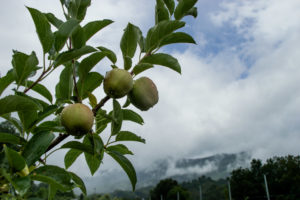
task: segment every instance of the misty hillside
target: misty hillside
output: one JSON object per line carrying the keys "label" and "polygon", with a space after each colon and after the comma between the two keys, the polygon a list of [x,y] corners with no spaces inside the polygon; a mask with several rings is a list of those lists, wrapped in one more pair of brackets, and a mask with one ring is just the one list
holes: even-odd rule
{"label": "misty hillside", "polygon": [[[156,162],[152,166],[147,169],[136,169],[138,181],[137,188],[139,188],[156,185],[159,181],[159,180],[170,177],[180,182],[191,180],[196,177],[204,175],[211,178],[216,179],[223,178],[227,177],[232,169],[242,166],[246,166],[249,161],[251,157],[248,153],[243,152],[235,154],[219,154],[207,157],[201,158],[187,158],[175,160],[170,158],[164,160],[160,160]],[[101,192],[111,192],[115,190],[130,190],[131,186],[127,176],[123,171],[119,170],[109,171],[103,172],[101,177],[97,176],[86,179],[85,180],[86,185],[89,190],[89,193],[93,193],[94,191]]]}

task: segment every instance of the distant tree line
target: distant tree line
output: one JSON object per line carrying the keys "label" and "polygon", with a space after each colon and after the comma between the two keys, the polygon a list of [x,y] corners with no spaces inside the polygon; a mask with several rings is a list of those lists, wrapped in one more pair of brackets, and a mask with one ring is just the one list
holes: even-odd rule
{"label": "distant tree line", "polygon": [[232,171],[230,179],[233,199],[238,200],[251,200],[266,199],[266,193],[264,181],[264,175],[266,175],[270,195],[270,199],[275,200],[295,200],[300,199],[300,156],[293,156],[289,155],[284,157],[275,157],[267,160],[264,165],[261,160],[254,159],[252,160],[250,168],[240,168]]}
{"label": "distant tree line", "polygon": [[171,179],[161,180],[151,192],[151,200],[160,200],[160,194],[162,194],[165,200],[175,200],[176,198],[167,195],[172,191],[174,187],[181,187],[181,190],[176,191],[184,191],[185,196],[180,196],[180,200],[196,200],[200,199],[200,185],[201,187],[203,200],[229,200],[228,181],[230,182],[231,188],[232,200],[267,200],[266,187],[264,180],[264,175],[266,176],[268,188],[271,200],[295,200],[300,199],[300,156],[295,156],[289,155],[282,157],[274,157],[267,160],[264,165],[261,160],[256,159],[252,159],[250,168],[240,168],[233,170],[227,180],[224,179],[214,180],[208,177],[202,176],[197,179],[179,184],[175,181]]}

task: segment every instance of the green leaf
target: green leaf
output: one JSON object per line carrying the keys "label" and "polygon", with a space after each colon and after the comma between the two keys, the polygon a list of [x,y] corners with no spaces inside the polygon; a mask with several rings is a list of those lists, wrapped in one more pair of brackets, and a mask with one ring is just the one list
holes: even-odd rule
{"label": "green leaf", "polygon": [[161,41],[159,45],[160,47],[165,45],[177,43],[191,43],[196,44],[196,43],[193,38],[193,37],[183,32],[174,32],[176,33],[172,33],[167,36]]}
{"label": "green leaf", "polygon": [[130,161],[124,156],[121,154],[117,152],[113,151],[108,151],[107,153],[117,162],[118,162],[120,166],[121,166],[128,176],[132,185],[133,191],[135,190],[135,186],[137,181],[136,173],[134,168]]}
{"label": "green leaf", "polygon": [[111,122],[111,119],[107,118],[106,111],[101,109],[100,108],[97,112],[95,119],[96,129],[96,134],[100,134],[107,126],[107,124]]}
{"label": "green leaf", "polygon": [[82,21],[84,18],[86,14],[87,9],[90,5],[91,4],[91,0],[80,0],[80,4],[79,4],[77,12],[77,16],[76,16],[78,20]]}
{"label": "green leaf", "polygon": [[127,131],[120,131],[116,137],[116,141],[134,141],[138,142],[145,143],[145,139],[142,138],[131,132]]}
{"label": "green leaf", "polygon": [[76,19],[77,17],[77,13],[80,1],[76,0],[68,1],[70,0],[65,0],[65,4],[68,10],[68,16],[69,14],[68,18],[72,18]]}
{"label": "green leaf", "polygon": [[32,100],[28,98],[22,96],[14,95],[10,95],[0,99],[0,115],[1,115],[17,111],[32,111],[40,109],[38,105]]}
{"label": "green leaf", "polygon": [[179,73],[181,73],[181,68],[179,62],[178,64],[178,60],[170,55],[162,53],[156,53],[158,54],[153,54],[149,56],[146,57],[139,62],[142,63],[147,63],[151,64],[160,65],[167,67]]}
{"label": "green leaf", "polygon": [[113,110],[112,114],[113,120],[111,126],[111,135],[116,135],[121,129],[123,117],[123,113],[120,105],[118,101],[114,99],[113,102]]}
{"label": "green leaf", "polygon": [[[45,119],[45,118],[49,116],[55,112],[56,112],[58,107],[55,105],[50,105],[46,107],[45,107],[43,111],[39,112],[38,113],[33,115],[33,114],[29,112],[25,113],[24,112],[21,114],[25,115],[24,114],[26,115],[22,117],[26,119],[25,120],[25,121],[29,120],[25,118],[31,118],[32,119],[28,121],[32,122],[27,124],[30,126],[26,126],[25,124],[26,129],[24,130],[29,130],[34,126]],[[20,112],[19,115],[20,117]],[[30,116],[31,115],[33,116]],[[21,120],[21,117],[20,118]]]}
{"label": "green leaf", "polygon": [[89,72],[84,80],[79,80],[77,85],[79,93],[82,99],[83,99],[87,98],[89,93],[92,93],[96,88],[100,86],[104,78],[102,75],[97,72]]}
{"label": "green leaf", "polygon": [[105,53],[106,57],[113,63],[116,63],[117,61],[117,57],[115,53],[111,50],[105,47],[101,46],[98,46],[100,47],[96,47],[100,50],[101,50],[101,52]]}
{"label": "green leaf", "polygon": [[0,143],[4,143],[17,144],[22,144],[26,143],[26,142],[23,138],[16,135],[14,135],[10,133],[6,133],[0,132]]}
{"label": "green leaf", "polygon": [[44,13],[44,14],[50,23],[58,29],[59,29],[59,28],[64,22],[56,17],[55,16],[54,14],[50,13]]}
{"label": "green leaf", "polygon": [[66,65],[63,71],[61,72],[60,76],[60,80],[58,84],[56,86],[56,94],[55,94],[57,99],[70,99],[72,95],[73,89],[73,70],[71,65]]}
{"label": "green leaf", "polygon": [[54,198],[57,192],[57,187],[53,185],[49,185],[48,190],[48,200],[54,200]]}
{"label": "green leaf", "polygon": [[164,2],[168,9],[171,16],[174,12],[175,8],[175,4],[174,0],[164,0]]}
{"label": "green leaf", "polygon": [[125,70],[129,70],[131,68],[132,64],[132,60],[129,56],[125,56],[123,57],[124,61],[124,68]]}
{"label": "green leaf", "polygon": [[194,7],[190,9],[186,14],[186,16],[189,15],[194,17],[195,18],[196,18],[198,14],[197,7]]}
{"label": "green leaf", "polygon": [[120,153],[120,154],[124,155],[128,154],[133,155],[133,154],[125,145],[121,144],[116,144],[118,145],[115,145],[107,147],[107,151],[111,151]]}
{"label": "green leaf", "polygon": [[55,166],[49,165],[45,165],[34,170],[31,176],[31,179],[34,180],[47,183],[52,186],[62,191],[66,191],[71,190],[73,185],[71,182],[71,175],[67,171],[62,168]]}
{"label": "green leaf", "polygon": [[35,98],[32,96],[27,95],[22,92],[15,91],[15,93],[16,95],[24,97],[30,100],[31,100],[37,104],[38,108],[38,110],[42,110],[46,107],[50,105],[48,104],[43,101],[39,99]]}
{"label": "green leaf", "polygon": [[8,71],[6,75],[0,78],[0,97],[2,93],[14,80],[14,75],[12,70]]}
{"label": "green leaf", "polygon": [[161,41],[168,35],[178,29],[183,27],[185,24],[186,23],[181,21],[175,20],[165,20],[160,22],[149,30],[147,34],[145,44],[145,48],[146,52],[150,52],[156,48],[157,48]]}
{"label": "green leaf", "polygon": [[41,121],[52,114],[57,111],[58,107],[57,105],[50,105],[46,107],[46,109],[45,107],[43,111],[39,112],[38,111],[38,116],[39,118],[37,122],[37,123]]}
{"label": "green leaf", "polygon": [[87,194],[86,189],[86,187],[82,179],[74,173],[73,172],[69,172],[71,175],[72,179],[77,185],[85,195]]}
{"label": "green leaf", "polygon": [[94,153],[95,155],[99,155],[103,157],[104,148],[104,144],[100,136],[95,134],[92,135],[93,139],[92,137],[93,141]]}
{"label": "green leaf", "polygon": [[38,60],[34,51],[33,53],[32,51],[31,55],[24,54],[24,53],[16,51],[14,51],[13,57],[12,61],[13,69],[14,74],[17,85],[21,85],[32,73],[39,69],[37,66],[38,64]]}
{"label": "green leaf", "polygon": [[168,9],[165,5],[164,1],[162,0],[156,0],[155,13],[155,22],[156,24],[160,22],[161,21],[165,20],[169,20],[170,18]]}
{"label": "green leaf", "polygon": [[4,149],[6,158],[10,166],[11,167],[15,170],[17,171],[21,171],[25,166],[26,164],[24,159],[19,153],[14,150],[9,148],[5,145],[4,144]]}
{"label": "green leaf", "polygon": [[13,178],[11,184],[12,182],[13,187],[17,190],[18,193],[21,197],[25,195],[31,186],[31,178],[30,180],[29,176],[24,176],[26,177],[15,177]]}
{"label": "green leaf", "polygon": [[[48,89],[43,85],[38,83],[39,84],[37,84],[31,88],[31,89],[44,97],[48,100],[49,100],[50,103],[52,103],[52,95]],[[31,81],[26,81],[26,86],[24,83],[23,85],[28,87],[32,85],[35,82]]]}
{"label": "green leaf", "polygon": [[127,26],[124,30],[124,32],[120,43],[120,47],[124,58],[125,57],[127,56],[131,58],[134,56],[138,42],[140,35],[140,29],[132,24],[130,23],[129,22]]}
{"label": "green leaf", "polygon": [[55,43],[54,43],[56,51],[60,51],[65,45],[68,39],[72,34],[72,33],[77,27],[79,23],[78,20],[72,18],[62,24],[59,28],[57,32],[54,33],[55,37]]}
{"label": "green leaf", "polygon": [[141,52],[141,53],[145,53],[146,52],[145,47],[146,42],[145,38],[141,35],[141,36],[138,42]]}
{"label": "green leaf", "polygon": [[182,19],[189,11],[189,10],[193,8],[197,2],[197,0],[182,0],[184,1],[179,1],[179,2],[175,10],[174,15],[175,19],[178,20]]}
{"label": "green leaf", "polygon": [[143,119],[140,115],[132,110],[126,109],[124,109],[122,110],[123,114],[123,120],[128,120],[134,122],[135,122],[142,125],[144,124],[144,120]]}
{"label": "green leaf", "polygon": [[54,63],[54,67],[56,67],[64,63],[72,60],[73,59],[77,59],[84,55],[89,53],[97,51],[96,50],[96,49],[90,46],[85,46],[79,49],[76,49],[63,52],[59,54]]}
{"label": "green leaf", "polygon": [[79,24],[73,32],[72,35],[71,39],[72,37],[72,44],[75,49],[78,49],[84,46],[85,46],[86,41],[85,40],[85,35],[84,30]]}
{"label": "green leaf", "polygon": [[74,18],[75,18],[81,21],[84,19],[86,12],[88,6],[90,6],[91,0],[76,0],[74,1],[68,1],[67,5],[69,13],[73,19]]}
{"label": "green leaf", "polygon": [[[85,153],[84,152],[85,158],[85,159],[92,175],[95,173],[100,166],[101,162],[103,158],[103,154],[102,156],[97,154],[91,155],[93,154]],[[93,139],[91,142],[91,140],[88,136],[87,134],[84,138],[83,142],[84,144],[92,146],[94,142],[93,143]]]}
{"label": "green leaf", "polygon": [[97,104],[97,99],[92,93],[88,93],[88,96],[89,102],[93,109]]}
{"label": "green leaf", "polygon": [[82,152],[81,150],[71,149],[66,153],[66,154],[64,158],[64,160],[65,168],[68,169],[75,161],[81,154]]}
{"label": "green leaf", "polygon": [[31,128],[35,123],[36,120],[37,122],[38,116],[37,111],[22,111],[18,112],[18,114],[19,118],[23,125],[24,130],[28,133]]}
{"label": "green leaf", "polygon": [[56,121],[46,121],[42,123],[31,131],[35,134],[39,132],[45,132],[49,131],[56,132],[63,132],[65,131],[64,127],[60,125],[60,122]]}
{"label": "green leaf", "polygon": [[83,143],[76,141],[72,141],[68,142],[61,146],[61,148],[69,148],[81,151],[86,153],[91,154],[93,155],[94,153],[93,146],[85,143]]}
{"label": "green leaf", "polygon": [[52,31],[51,32],[51,27],[45,15],[39,11],[33,8],[27,7],[31,15],[34,22],[39,39],[42,45],[44,54],[50,51],[54,41],[54,37]]}
{"label": "green leaf", "polygon": [[151,64],[147,63],[140,63],[136,65],[133,69],[133,73],[136,75],[137,75],[142,72],[146,70],[155,67]]}
{"label": "green leaf", "polygon": [[10,122],[19,132],[20,133],[24,132],[23,131],[22,125],[20,121],[16,118],[15,117],[11,117],[11,114],[9,113],[7,114],[5,114],[1,116],[3,118]]}
{"label": "green leaf", "polygon": [[112,23],[113,23],[113,21],[106,19],[103,20],[95,21],[90,22],[83,27],[85,34],[85,41],[88,41],[92,36],[105,27]]}
{"label": "green leaf", "polygon": [[23,151],[22,154],[22,155],[25,159],[28,166],[30,166],[33,164],[44,154],[54,138],[55,137],[53,133],[49,132],[38,132],[31,138],[25,146]]}
{"label": "green leaf", "polygon": [[126,101],[122,107],[125,108],[129,106],[130,104],[131,103],[129,98],[127,96]]}
{"label": "green leaf", "polygon": [[93,67],[105,57],[105,53],[101,52],[96,52],[83,59],[79,65],[78,70],[78,72],[79,78],[84,79],[85,79],[88,73],[89,72],[91,71]]}

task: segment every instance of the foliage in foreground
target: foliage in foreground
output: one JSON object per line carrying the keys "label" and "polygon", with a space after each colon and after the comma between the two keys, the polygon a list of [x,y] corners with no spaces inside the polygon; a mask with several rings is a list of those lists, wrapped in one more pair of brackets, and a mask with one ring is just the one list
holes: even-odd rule
{"label": "foliage in foreground", "polygon": [[[1,199],[13,199],[25,197],[31,187],[33,181],[38,181],[49,185],[48,199],[53,199],[57,191],[66,192],[70,191],[77,187],[86,193],[86,188],[80,177],[67,169],[75,162],[79,155],[84,154],[86,162],[92,175],[97,171],[100,166],[104,156],[110,156],[118,163],[127,174],[134,190],[137,181],[135,169],[126,155],[134,155],[124,144],[128,141],[145,143],[144,139],[122,127],[122,121],[129,121],[142,125],[144,119],[136,112],[127,108],[130,104],[143,111],[150,109],[158,102],[158,91],[153,81],[149,78],[135,78],[147,70],[157,65],[169,68],[176,72],[181,73],[181,67],[177,59],[168,54],[160,52],[161,47],[176,43],[196,43],[188,33],[177,31],[186,25],[182,19],[189,15],[197,17],[196,0],[156,0],[155,15],[155,24],[144,35],[139,27],[131,23],[127,24],[120,42],[123,66],[118,66],[116,53],[102,45],[92,46],[87,43],[95,34],[114,21],[107,19],[93,21],[83,24],[84,19],[88,8],[91,4],[91,0],[59,0],[65,19],[59,19],[54,14],[42,12],[34,8],[27,7],[32,18],[43,51],[39,55],[34,51],[26,53],[13,49],[12,62],[12,67],[5,76],[0,78],[0,117],[10,122],[16,129],[18,134],[10,134],[8,130],[0,133],[1,150],[0,155]],[[47,159],[52,153],[61,149],[68,149],[64,160],[65,168],[47,164]],[[43,80],[51,76],[52,72],[61,67],[61,72],[57,81],[54,94],[43,84]],[[111,63],[111,70],[104,75],[95,70],[95,66],[106,57]],[[104,81],[105,98],[97,98],[94,94],[96,89],[100,88]],[[107,141],[103,141],[102,132],[110,126],[110,133]],[[104,110],[103,106],[112,99],[112,110]],[[53,150],[58,145],[67,138],[73,136],[70,141]],[[126,102],[122,107],[119,100],[124,97],[128,97]],[[7,88],[12,89],[7,96],[2,96]],[[134,57],[138,59],[137,63],[133,63]],[[42,56],[42,62],[37,58]],[[84,106],[88,101],[90,106]]]}

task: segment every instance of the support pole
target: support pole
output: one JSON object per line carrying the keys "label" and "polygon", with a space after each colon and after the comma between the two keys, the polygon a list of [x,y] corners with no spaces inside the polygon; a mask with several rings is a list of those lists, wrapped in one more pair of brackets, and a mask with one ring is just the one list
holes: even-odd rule
{"label": "support pole", "polygon": [[177,192],[177,200],[180,200],[179,192]]}
{"label": "support pole", "polygon": [[199,188],[199,192],[200,200],[202,200],[202,188],[200,184]]}
{"label": "support pole", "polygon": [[161,200],[163,200],[163,196],[161,195],[160,194]]}
{"label": "support pole", "polygon": [[228,190],[229,196],[229,200],[232,200],[231,191],[231,187],[229,179],[227,183],[228,183]]}
{"label": "support pole", "polygon": [[264,180],[265,186],[267,197],[268,200],[270,200],[270,197],[268,187],[266,175],[264,175]]}

